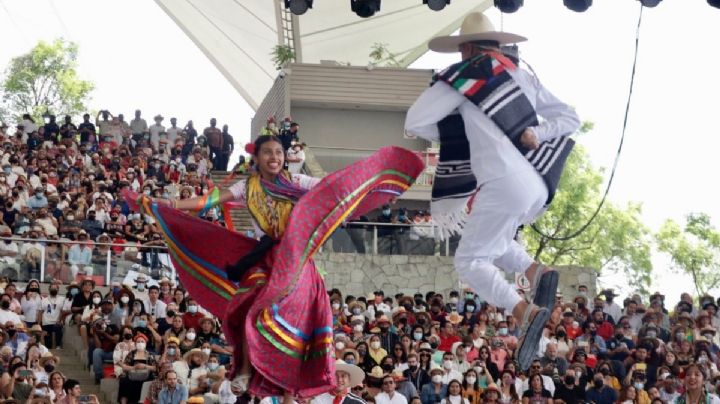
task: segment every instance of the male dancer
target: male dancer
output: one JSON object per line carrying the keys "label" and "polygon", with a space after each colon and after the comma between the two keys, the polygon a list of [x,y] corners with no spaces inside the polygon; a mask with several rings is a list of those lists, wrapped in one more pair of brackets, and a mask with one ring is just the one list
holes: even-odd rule
{"label": "male dancer", "polygon": [[[514,239],[517,228],[536,219],[552,199],[565,161],[573,145],[568,136],[579,128],[580,122],[575,112],[545,89],[533,75],[516,67],[514,63],[500,52],[500,45],[525,41],[523,36],[496,31],[487,17],[476,11],[465,18],[459,35],[435,38],[428,44],[431,50],[448,53],[460,51],[463,60],[439,73],[436,82],[421,95],[408,112],[405,127],[407,134],[442,143],[433,192],[433,219],[448,231],[462,231],[462,238],[455,257],[455,266],[461,279],[490,304],[510,310],[523,328],[523,339],[515,354],[524,371],[529,367],[554,301],[558,280],[557,271],[537,264]],[[532,284],[529,303],[522,299],[513,285],[506,282],[498,267],[508,272],[524,272]],[[479,188],[468,217],[463,217],[468,198]],[[544,119],[538,123],[537,114]]]}

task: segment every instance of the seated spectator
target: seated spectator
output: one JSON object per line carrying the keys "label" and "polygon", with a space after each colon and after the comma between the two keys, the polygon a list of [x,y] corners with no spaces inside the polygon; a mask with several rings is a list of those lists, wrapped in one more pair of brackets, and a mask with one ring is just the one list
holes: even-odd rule
{"label": "seated spectator", "polygon": [[207,381],[208,369],[206,365],[210,357],[200,349],[195,348],[184,354],[183,359],[173,363],[173,368],[178,375],[178,379],[182,385],[187,386],[190,395],[201,395],[210,390]]}
{"label": "seated spectator", "polygon": [[[56,400],[56,404],[76,404],[80,402],[79,400],[81,396],[83,396],[81,388],[79,382],[73,379],[68,379],[63,385],[63,389],[65,393],[65,396],[57,401]],[[94,395],[88,395],[89,401],[83,401],[91,404],[99,404],[98,398]]]}
{"label": "seated spectator", "polygon": [[118,397],[118,402],[125,404],[128,402],[137,402],[140,396],[142,385],[145,381],[151,381],[155,377],[156,367],[156,362],[153,355],[146,350],[148,338],[143,333],[139,333],[134,336],[135,349],[128,353],[122,366],[123,370],[123,374],[120,378],[120,385]]}

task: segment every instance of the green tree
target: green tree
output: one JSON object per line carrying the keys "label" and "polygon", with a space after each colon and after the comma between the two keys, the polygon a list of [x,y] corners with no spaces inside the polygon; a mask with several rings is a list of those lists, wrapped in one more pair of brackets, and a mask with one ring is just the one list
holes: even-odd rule
{"label": "green tree", "polygon": [[30,113],[36,120],[40,120],[43,113],[48,112],[56,115],[77,114],[85,111],[90,92],[94,87],[93,83],[79,78],[76,70],[78,48],[75,43],[57,39],[51,43],[41,41],[27,53],[13,58],[10,62],[1,85],[3,100],[7,115],[18,117],[25,113]]}
{"label": "green tree", "polygon": [[[551,237],[563,237],[581,228],[589,219],[597,208],[604,190],[602,172],[591,165],[586,151],[578,144],[569,157],[558,191],[549,210],[535,223],[536,227],[548,237],[539,234],[528,226],[523,233],[529,250],[536,260],[551,265],[575,265],[593,268],[599,272],[610,270],[625,274],[631,286],[641,291],[646,292],[651,280],[651,249],[652,237],[650,231],[641,221],[641,205],[637,203],[630,203],[622,209],[607,200],[600,212],[586,230],[576,237],[566,241],[552,241]],[[592,130],[592,123],[585,123],[580,132]]]}
{"label": "green tree", "polygon": [[656,235],[658,250],[668,254],[672,261],[672,269],[678,273],[689,275],[692,279],[697,293],[701,296],[720,286],[720,232],[712,225],[709,215],[701,212],[687,215],[684,228],[672,220],[667,220]]}

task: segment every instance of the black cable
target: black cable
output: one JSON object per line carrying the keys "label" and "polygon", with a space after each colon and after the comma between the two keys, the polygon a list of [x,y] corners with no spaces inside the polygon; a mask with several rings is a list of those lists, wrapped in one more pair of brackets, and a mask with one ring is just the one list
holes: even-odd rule
{"label": "black cable", "polygon": [[576,237],[585,231],[595,219],[604,205],[613,181],[621,152],[623,147],[631,102],[631,98],[633,92],[639,46],[640,29],[642,20],[643,7],[641,3],[639,16],[636,30],[634,58],[631,75],[630,86],[626,106],[621,137],[613,165],[607,185],[602,198],[596,210],[587,222],[580,228],[576,231],[566,236],[558,237],[551,236],[544,233],[533,223],[531,226],[533,230],[545,238],[554,241],[566,241]]}

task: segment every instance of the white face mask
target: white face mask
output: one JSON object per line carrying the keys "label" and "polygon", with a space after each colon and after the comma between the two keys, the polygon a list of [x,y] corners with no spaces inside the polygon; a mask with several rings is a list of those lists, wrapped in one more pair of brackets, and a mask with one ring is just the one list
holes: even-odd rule
{"label": "white face mask", "polygon": [[204,348],[201,350],[204,354],[209,355],[210,355],[211,351],[212,350],[208,348]]}
{"label": "white face mask", "polygon": [[476,377],[472,376],[468,376],[467,378],[466,376],[466,380],[469,385],[474,385],[474,384],[476,381]]}
{"label": "white face mask", "polygon": [[442,383],[442,376],[440,375],[433,375],[431,379],[433,383],[438,384]]}
{"label": "white face mask", "polygon": [[187,332],[186,337],[189,341],[194,341],[196,336],[196,334],[194,333],[188,333]]}
{"label": "white face mask", "polygon": [[333,302],[332,307],[334,310],[338,310],[340,308],[340,304],[338,303],[334,303]]}
{"label": "white face mask", "polygon": [[129,301],[129,297],[127,296],[122,296],[120,299],[120,300],[123,304],[127,304]]}
{"label": "white face mask", "polygon": [[446,370],[450,370],[452,367],[452,361],[448,360],[446,360],[443,362],[443,366]]}
{"label": "white face mask", "polygon": [[458,298],[456,297],[451,297],[449,300],[450,303],[453,304],[457,304],[458,302]]}
{"label": "white face mask", "polygon": [[193,314],[197,312],[197,310],[198,310],[196,305],[192,305],[188,306],[188,312]]}
{"label": "white face mask", "polygon": [[335,346],[337,350],[343,350],[345,347],[345,343],[343,341],[339,341],[335,343]]}
{"label": "white face mask", "polygon": [[375,349],[375,350],[379,349],[381,345],[379,341],[372,341],[370,344],[371,348]]}
{"label": "white face mask", "polygon": [[101,300],[101,298],[96,297],[92,299],[93,303],[96,305],[100,304]]}
{"label": "white face mask", "polygon": [[363,325],[357,324],[359,325],[355,325],[353,329],[354,329],[354,331],[358,332],[362,332],[364,328]]}
{"label": "white face mask", "polygon": [[138,342],[137,344],[136,342],[136,347],[138,351],[144,351],[146,348],[146,343],[142,342]]}

